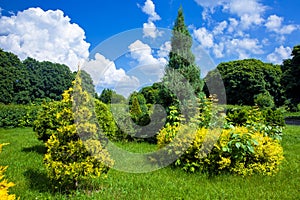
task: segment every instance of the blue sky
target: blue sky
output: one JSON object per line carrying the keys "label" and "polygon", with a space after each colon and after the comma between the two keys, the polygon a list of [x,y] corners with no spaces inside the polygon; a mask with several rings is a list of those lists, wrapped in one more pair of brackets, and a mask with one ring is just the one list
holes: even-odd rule
{"label": "blue sky", "polygon": [[[123,88],[122,82],[130,83],[136,87],[147,84],[139,75],[149,71],[154,72],[147,78],[150,82],[160,78],[163,73],[163,67],[167,61],[167,54],[170,49],[168,29],[172,28],[179,6],[183,6],[186,23],[194,40],[195,45],[193,49],[203,73],[217,64],[225,61],[248,58],[256,58],[266,62],[280,64],[283,59],[289,58],[293,46],[300,44],[300,17],[298,10],[300,6],[300,1],[290,0],[281,1],[277,0],[181,0],[139,0],[115,1],[41,0],[0,0],[1,17],[0,22],[0,48],[16,53],[22,60],[29,56],[41,60],[47,60],[66,64],[75,71],[77,63],[82,63],[84,59],[88,69],[102,65],[101,70],[92,73],[104,76],[94,76],[103,87],[110,87],[118,85]],[[124,54],[116,58],[105,54],[105,46],[111,53],[120,48],[118,44],[124,44]],[[136,69],[137,65],[145,67]],[[157,50],[152,50],[154,45]],[[120,37],[114,37],[118,33]],[[92,58],[90,52],[94,52]],[[159,40],[160,44],[155,43]]]}

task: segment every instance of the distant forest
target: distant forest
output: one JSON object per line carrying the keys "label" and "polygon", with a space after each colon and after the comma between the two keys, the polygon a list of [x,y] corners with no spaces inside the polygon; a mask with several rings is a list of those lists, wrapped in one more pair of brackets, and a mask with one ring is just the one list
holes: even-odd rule
{"label": "distant forest", "polygon": [[[300,45],[293,47],[291,59],[284,60],[282,65],[276,65],[269,63],[265,63],[259,60],[253,59],[240,60],[221,63],[217,66],[215,70],[210,71],[204,79],[204,81],[209,81],[214,79],[218,71],[221,75],[224,82],[228,104],[237,105],[253,105],[260,101],[273,104],[277,107],[285,105],[294,111],[299,110],[300,97],[299,93],[300,89]],[[68,66],[47,61],[40,62],[32,58],[28,58],[22,61],[14,54],[0,49],[0,103],[7,104],[22,104],[39,103],[45,100],[61,100],[63,91],[72,86],[72,82],[77,72],[71,72]],[[147,103],[153,103],[158,97],[156,96],[162,93],[159,90],[158,83],[155,83],[151,86],[146,87],[137,92],[144,97]],[[117,95],[120,102],[126,100],[121,96],[116,94],[113,90],[105,89],[101,95],[95,95],[106,103],[110,103],[111,95]],[[209,92],[205,85],[204,90],[208,97]]]}

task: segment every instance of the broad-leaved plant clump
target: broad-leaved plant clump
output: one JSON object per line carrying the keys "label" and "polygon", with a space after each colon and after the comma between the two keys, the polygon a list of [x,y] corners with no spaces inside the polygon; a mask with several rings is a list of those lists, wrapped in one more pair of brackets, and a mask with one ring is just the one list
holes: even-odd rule
{"label": "broad-leaved plant clump", "polygon": [[[233,127],[229,129],[215,129],[200,128],[195,131],[197,132],[189,132],[188,128],[183,126],[168,126],[161,130],[157,137],[159,147],[168,148],[168,151],[174,153],[178,153],[178,158],[173,164],[189,172],[201,171],[211,174],[217,174],[227,172],[242,175],[251,175],[255,173],[269,175],[273,175],[279,170],[279,166],[283,159],[283,150],[279,140],[272,138],[265,134],[258,131],[252,132],[246,127]],[[178,131],[181,127],[185,131]],[[183,148],[188,144],[189,144],[188,148]]]}

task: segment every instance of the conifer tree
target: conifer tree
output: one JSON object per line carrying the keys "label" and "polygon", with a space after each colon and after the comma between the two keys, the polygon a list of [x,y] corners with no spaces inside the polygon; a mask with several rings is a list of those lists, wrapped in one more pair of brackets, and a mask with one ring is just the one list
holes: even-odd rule
{"label": "conifer tree", "polygon": [[138,100],[136,96],[134,96],[132,101],[132,105],[130,111],[130,113],[134,121],[137,122],[138,118],[141,117],[142,113],[142,111]]}
{"label": "conifer tree", "polygon": [[192,38],[186,26],[184,21],[184,17],[182,7],[180,7],[175,24],[172,31],[171,46],[171,50],[169,54],[169,62],[166,67],[164,75],[159,93],[160,99],[159,103],[163,105],[167,110],[168,114],[170,114],[170,108],[174,106],[181,111],[177,114],[181,114],[185,117],[189,115],[191,104],[195,105],[196,98],[202,97],[205,95],[202,91],[203,86],[203,82],[200,77],[200,71],[199,67],[195,64],[195,57],[191,51],[192,45]]}
{"label": "conifer tree", "polygon": [[50,179],[53,183],[56,189],[61,189],[70,190],[78,188],[80,182],[91,178],[100,176],[108,171],[113,162],[110,158],[107,150],[103,146],[101,139],[101,134],[92,109],[93,104],[93,100],[88,92],[82,89],[82,85],[79,73],[74,83],[74,87],[64,92],[63,97],[61,110],[57,113],[56,117],[59,122],[58,128],[53,133],[49,140],[46,142],[47,152],[44,158],[44,162]]}
{"label": "conifer tree", "polygon": [[178,70],[184,77],[192,86],[195,94],[200,95],[203,87],[203,82],[200,77],[200,71],[199,67],[195,63],[195,57],[191,51],[192,45],[192,38],[185,24],[184,19],[183,10],[181,6],[180,8],[172,31],[171,46],[171,50],[169,54],[169,62],[167,66],[167,70],[172,69]]}

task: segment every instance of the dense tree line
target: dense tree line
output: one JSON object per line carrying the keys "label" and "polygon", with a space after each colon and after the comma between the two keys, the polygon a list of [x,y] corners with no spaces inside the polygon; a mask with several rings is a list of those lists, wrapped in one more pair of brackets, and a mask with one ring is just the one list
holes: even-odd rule
{"label": "dense tree line", "polygon": [[[219,64],[216,69],[208,73],[206,77],[206,81],[213,81],[218,72],[221,74],[224,84],[226,92],[227,102],[228,104],[249,105],[254,105],[255,100],[256,96],[260,94],[271,95],[274,99],[277,105],[278,104],[282,103],[283,91],[280,83],[282,74],[280,66],[262,62],[258,60],[252,59],[248,59],[244,60],[232,61],[228,62]],[[205,93],[210,93],[207,89]]]}
{"label": "dense tree line", "polygon": [[0,91],[1,95],[0,98],[0,102],[6,104],[14,103],[21,104],[26,104],[34,102],[38,102],[45,99],[61,100],[63,91],[71,87],[75,74],[71,72],[68,66],[60,64],[50,62],[46,61],[40,62],[32,58],[28,58],[23,61],[20,60],[17,56],[12,53],[6,52],[0,49]]}
{"label": "dense tree line", "polygon": [[295,111],[300,109],[299,106],[297,107],[300,103],[300,45],[298,45],[293,48],[292,54],[292,58],[284,61],[282,66],[282,76],[281,83],[285,89],[285,93],[286,103],[291,109]]}
{"label": "dense tree line", "polygon": [[[254,105],[260,102],[270,102],[266,104],[272,104],[272,100],[275,106],[280,106],[285,105],[293,110],[297,110],[297,106],[300,102],[300,97],[299,93],[300,89],[300,46],[295,46],[292,52],[292,58],[290,59],[284,60],[282,65],[276,65],[269,63],[263,63],[262,61],[254,59],[247,59],[220,63],[215,70],[210,71],[205,78],[206,81],[213,81],[217,76],[218,72],[221,74],[224,84],[226,92],[227,102],[228,104],[239,105]],[[208,90],[206,86],[205,90],[207,95],[209,92]]]}

